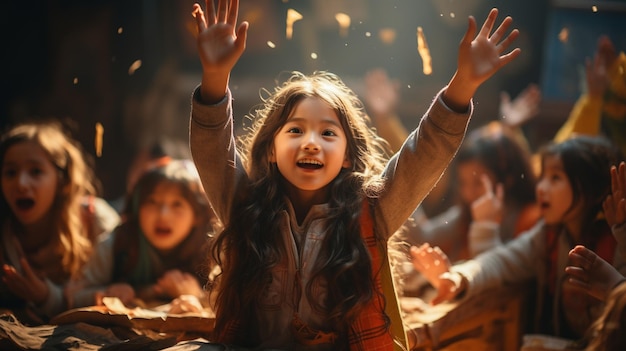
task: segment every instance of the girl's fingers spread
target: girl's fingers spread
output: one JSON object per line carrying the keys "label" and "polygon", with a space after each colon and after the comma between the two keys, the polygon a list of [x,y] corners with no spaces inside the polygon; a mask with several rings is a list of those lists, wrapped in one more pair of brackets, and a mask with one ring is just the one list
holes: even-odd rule
{"label": "girl's fingers spread", "polygon": [[206,29],[207,27],[206,20],[204,16],[204,13],[201,8],[198,4],[194,4],[192,14],[195,18],[198,32],[200,32]]}
{"label": "girl's fingers spread", "polygon": [[228,14],[228,23],[233,25],[234,26],[237,22],[238,14],[239,0],[231,0],[230,8]]}
{"label": "girl's fingers spread", "polygon": [[510,16],[507,16],[489,39],[495,43],[499,43],[502,38],[506,36],[505,35],[513,20]]}
{"label": "girl's fingers spread", "polygon": [[516,40],[519,35],[519,29],[515,29],[511,31],[511,32],[505,39],[496,46],[498,51],[500,54],[506,50],[510,45],[512,42]]}
{"label": "girl's fingers spread", "polygon": [[491,32],[493,28],[493,25],[497,16],[498,12],[497,8],[493,8],[489,13],[480,31],[479,36],[483,36],[488,37]]}
{"label": "girl's fingers spread", "polygon": [[500,59],[500,66],[502,66],[506,65],[516,58],[521,53],[521,49],[519,48],[517,48],[515,49],[509,53],[501,56]]}
{"label": "girl's fingers spread", "polygon": [[472,41],[474,38],[476,34],[476,30],[477,26],[475,19],[473,16],[469,16],[468,19],[468,27],[466,32],[461,42],[466,44],[469,45]]}
{"label": "girl's fingers spread", "polygon": [[226,22],[228,11],[229,4],[230,0],[219,0],[218,4],[217,13],[217,22]]}
{"label": "girl's fingers spread", "polygon": [[205,3],[206,13],[205,17],[207,25],[211,25],[216,23],[215,8],[213,1],[214,0],[206,0]]}

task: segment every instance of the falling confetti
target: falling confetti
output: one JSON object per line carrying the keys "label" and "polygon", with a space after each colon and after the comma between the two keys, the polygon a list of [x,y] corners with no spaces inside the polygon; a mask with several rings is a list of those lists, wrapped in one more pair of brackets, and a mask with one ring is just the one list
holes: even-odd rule
{"label": "falling confetti", "polygon": [[344,37],[347,36],[349,27],[350,27],[351,19],[347,14],[343,13],[338,13],[334,16],[339,25],[340,29],[339,34]]}
{"label": "falling confetti", "polygon": [[118,35],[119,34],[122,34],[123,32],[123,27],[119,27],[117,30]]}
{"label": "falling confetti", "polygon": [[598,12],[598,10],[597,6],[593,5],[595,6],[592,6],[592,10],[594,13]]}
{"label": "falling confetti", "polygon": [[95,126],[95,139],[94,141],[96,153],[97,157],[101,157],[102,153],[103,137],[104,129],[102,124],[98,122],[97,122]]}
{"label": "falling confetti", "polygon": [[286,37],[287,39],[291,39],[293,35],[293,24],[297,21],[302,19],[303,17],[300,13],[295,10],[291,9],[288,9],[286,21]]}
{"label": "falling confetti", "polygon": [[310,57],[315,60],[315,59],[319,58],[318,57],[317,53],[313,52],[314,53],[311,53]]}
{"label": "falling confetti", "polygon": [[423,63],[423,73],[426,75],[430,75],[432,72],[432,61],[430,53],[422,27],[418,25],[417,30],[417,49]]}
{"label": "falling confetti", "polygon": [[78,79],[76,76],[73,80],[73,84],[75,85],[78,84]]}
{"label": "falling confetti", "polygon": [[140,60],[135,60],[131,65],[128,70],[128,74],[131,75],[133,75],[137,69],[138,70],[141,67],[142,63],[142,61]]}
{"label": "falling confetti", "polygon": [[568,42],[569,34],[569,29],[567,28],[562,28],[558,35],[559,40],[563,43],[567,43]]}
{"label": "falling confetti", "polygon": [[379,31],[379,37],[383,43],[391,45],[395,40],[396,35],[396,31],[394,29],[388,28],[384,28]]}
{"label": "falling confetti", "polygon": [[276,47],[275,43],[274,43],[271,41],[267,41],[267,46],[273,49],[274,48]]}

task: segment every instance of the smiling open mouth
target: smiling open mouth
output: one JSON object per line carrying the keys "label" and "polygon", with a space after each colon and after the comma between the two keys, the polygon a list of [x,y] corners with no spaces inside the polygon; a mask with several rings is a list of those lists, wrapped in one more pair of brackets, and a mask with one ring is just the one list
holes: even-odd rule
{"label": "smiling open mouth", "polygon": [[16,205],[19,209],[23,210],[27,210],[33,207],[34,207],[35,203],[33,199],[19,199],[16,201]]}
{"label": "smiling open mouth", "polygon": [[321,162],[314,160],[300,160],[302,161],[298,161],[297,166],[306,169],[319,169],[323,167],[323,165]]}

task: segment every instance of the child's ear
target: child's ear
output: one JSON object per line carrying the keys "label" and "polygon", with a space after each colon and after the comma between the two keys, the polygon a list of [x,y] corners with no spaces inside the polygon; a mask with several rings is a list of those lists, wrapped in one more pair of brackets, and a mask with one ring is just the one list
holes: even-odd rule
{"label": "child's ear", "polygon": [[276,159],[274,149],[273,147],[270,149],[269,162],[274,163],[276,163]]}
{"label": "child's ear", "polygon": [[350,169],[352,167],[352,163],[348,157],[348,155],[347,154],[344,158],[344,160],[342,166],[343,168]]}

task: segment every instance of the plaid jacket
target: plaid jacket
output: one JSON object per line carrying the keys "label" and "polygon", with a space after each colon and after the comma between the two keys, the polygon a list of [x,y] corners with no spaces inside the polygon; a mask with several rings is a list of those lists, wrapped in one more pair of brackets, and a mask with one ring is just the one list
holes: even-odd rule
{"label": "plaid jacket", "polygon": [[[386,254],[386,245],[382,246],[374,234],[374,223],[369,202],[365,199],[360,219],[361,236],[369,251],[372,262],[372,273],[376,292],[369,303],[352,324],[348,338],[350,351],[360,350],[365,351],[392,351],[408,350],[407,340],[393,283],[390,266]],[[218,342],[230,344],[237,344],[237,338],[242,332],[242,321],[232,320],[228,324],[223,333],[214,337]],[[385,324],[385,315],[391,320],[391,327],[387,328]]]}

